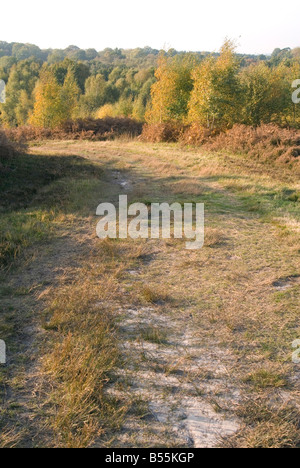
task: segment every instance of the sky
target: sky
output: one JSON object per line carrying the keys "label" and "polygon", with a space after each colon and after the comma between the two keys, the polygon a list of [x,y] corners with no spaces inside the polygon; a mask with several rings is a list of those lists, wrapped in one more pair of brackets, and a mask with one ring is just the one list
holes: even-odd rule
{"label": "sky", "polygon": [[26,0],[16,1],[2,2],[0,10],[1,19],[0,32],[0,40],[11,42],[19,42],[35,44],[42,48],[65,48],[70,45],[76,45],[81,48],[94,48],[99,51],[107,47],[116,48],[132,48],[148,46],[159,49],[174,48],[178,50],[197,51],[218,51],[226,37],[237,41],[238,51],[242,53],[265,54],[271,53],[275,48],[295,47],[300,46],[299,21],[299,0],[290,0],[286,2],[275,0],[251,0],[247,2],[240,0],[147,0],[80,0]]}

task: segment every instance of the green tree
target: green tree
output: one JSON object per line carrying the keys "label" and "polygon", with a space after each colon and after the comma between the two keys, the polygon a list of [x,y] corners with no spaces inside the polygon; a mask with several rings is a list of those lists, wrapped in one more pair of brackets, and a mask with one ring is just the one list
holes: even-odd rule
{"label": "green tree", "polygon": [[86,81],[85,94],[80,98],[79,107],[79,112],[81,116],[86,117],[93,115],[97,110],[105,104],[109,103],[113,103],[117,101],[119,97],[119,93],[116,87],[106,82],[104,78],[101,74],[97,74],[99,75],[89,77]]}
{"label": "green tree", "polygon": [[6,103],[1,106],[2,113],[1,118],[3,123],[9,126],[16,126],[26,123],[28,116],[33,107],[33,92],[38,79],[41,66],[40,62],[33,60],[26,60],[18,63],[11,68],[6,88]]}
{"label": "green tree", "polygon": [[80,92],[74,73],[73,69],[74,68],[70,67],[65,78],[64,83],[61,89],[61,98],[62,102],[64,119],[71,119],[75,116],[77,109]]}
{"label": "green tree", "polygon": [[15,110],[15,114],[17,121],[18,125],[24,125],[27,123],[29,114],[32,110],[33,105],[33,101],[28,95],[27,91],[26,90],[22,90],[20,91],[18,104],[16,106]]}
{"label": "green tree", "polygon": [[145,121],[145,115],[149,106],[150,106],[151,98],[151,88],[154,83],[154,78],[149,78],[143,85],[138,94],[138,95],[134,101],[132,115],[133,118],[140,121]]}
{"label": "green tree", "polygon": [[234,53],[235,45],[227,39],[221,49],[219,57],[209,56],[197,67],[193,71],[192,76],[194,85],[189,104],[189,114],[188,118],[189,122],[196,122],[209,128],[226,128],[231,126],[238,121],[241,102],[241,89],[238,77],[239,63]]}
{"label": "green tree", "polygon": [[288,101],[292,104],[291,95],[291,84],[290,82],[288,92],[283,74],[286,67],[281,66],[274,68],[270,68],[263,62],[260,63],[252,65],[242,70],[240,75],[240,79],[243,91],[243,106],[240,119],[243,123],[257,126],[262,123],[266,123],[277,120],[279,123],[285,108],[289,105]]}
{"label": "green tree", "polygon": [[72,69],[73,74],[77,84],[83,94],[84,93],[85,87],[85,83],[87,79],[90,75],[90,71],[88,66],[82,63],[78,63],[67,58],[60,62],[53,64],[51,68],[54,73],[57,80],[59,84],[63,85],[67,74],[70,69]]}

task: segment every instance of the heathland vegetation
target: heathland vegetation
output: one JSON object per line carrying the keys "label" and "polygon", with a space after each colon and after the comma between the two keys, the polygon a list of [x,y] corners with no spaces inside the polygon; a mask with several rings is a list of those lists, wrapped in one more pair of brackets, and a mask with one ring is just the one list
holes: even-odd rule
{"label": "heathland vegetation", "polygon": [[[18,153],[9,145],[0,167],[1,220],[0,234],[0,337],[8,344],[8,367],[0,367],[0,447],[178,447],[205,446],[291,448],[300,447],[299,364],[292,363],[293,344],[300,337],[299,318],[300,280],[299,263],[300,177],[287,163],[281,167],[270,160],[233,154],[228,150],[220,153],[197,148],[185,148],[173,143],[147,143],[123,138],[115,141],[34,141],[29,148]],[[100,201],[117,202],[120,193],[127,193],[130,202],[205,202],[205,246],[199,251],[189,252],[181,240],[99,240],[96,235],[96,208]],[[2,148],[8,144],[4,138],[0,143]]]}
{"label": "heathland vegetation", "polygon": [[[42,50],[32,45],[0,43],[0,79],[6,80],[7,102],[1,105],[0,148],[0,338],[7,344],[7,366],[0,366],[0,447],[195,447],[300,448],[299,373],[299,308],[300,294],[299,243],[300,221],[300,107],[291,100],[293,81],[300,78],[300,49],[276,49],[271,56],[238,56],[229,40],[217,54],[165,52],[151,49],[84,51],[72,46],[65,50]],[[188,251],[180,239],[99,239],[96,235],[96,207],[103,201],[118,203],[120,193],[127,194],[130,202],[205,203],[205,245],[200,251]]]}

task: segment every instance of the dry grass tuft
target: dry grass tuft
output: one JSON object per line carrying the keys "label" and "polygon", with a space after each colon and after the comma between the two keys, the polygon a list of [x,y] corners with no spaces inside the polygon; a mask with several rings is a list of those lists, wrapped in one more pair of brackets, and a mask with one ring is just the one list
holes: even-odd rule
{"label": "dry grass tuft", "polygon": [[158,344],[166,343],[167,339],[167,333],[163,330],[160,328],[152,326],[151,326],[144,328],[141,332],[141,336],[143,340],[153,343]]}
{"label": "dry grass tuft", "polygon": [[209,228],[209,227],[205,229],[205,243],[204,245],[211,248],[219,245],[223,243],[224,241],[224,237],[222,232],[219,231],[221,230],[214,228]]}
{"label": "dry grass tuft", "polygon": [[144,302],[152,304],[162,304],[168,301],[170,301],[170,298],[167,292],[163,287],[157,288],[153,288],[149,286],[145,285],[140,288],[140,293],[139,295],[142,302]]}
{"label": "dry grass tuft", "polygon": [[20,441],[22,437],[22,432],[17,433],[13,430],[12,430],[5,428],[1,428],[0,435],[0,449],[15,448],[19,446]]}
{"label": "dry grass tuft", "polygon": [[245,421],[245,426],[236,434],[224,442],[223,446],[230,448],[300,448],[300,414],[298,409],[291,404],[287,403],[283,404],[278,401],[276,406],[274,401],[272,404],[268,398],[263,398],[245,402],[241,407],[240,405],[237,415]]}
{"label": "dry grass tuft", "polygon": [[280,388],[285,387],[289,384],[284,376],[271,370],[265,369],[260,369],[248,375],[244,380],[244,382],[253,384],[256,389],[275,388]]}
{"label": "dry grass tuft", "polygon": [[87,279],[82,277],[77,281],[59,291],[50,306],[47,314],[52,316],[45,326],[48,331],[52,330],[53,349],[46,354],[43,361],[45,374],[52,383],[52,390],[50,394],[50,403],[56,407],[55,413],[50,415],[50,424],[56,435],[55,445],[59,447],[70,447],[74,448],[91,446],[97,437],[103,435],[108,427],[116,427],[120,422],[127,408],[111,400],[105,395],[104,388],[110,379],[110,373],[118,361],[119,355],[117,343],[114,337],[114,318],[112,312],[98,304],[100,299],[106,300],[116,294],[116,284],[114,278],[107,277],[100,284],[93,279],[95,272]]}

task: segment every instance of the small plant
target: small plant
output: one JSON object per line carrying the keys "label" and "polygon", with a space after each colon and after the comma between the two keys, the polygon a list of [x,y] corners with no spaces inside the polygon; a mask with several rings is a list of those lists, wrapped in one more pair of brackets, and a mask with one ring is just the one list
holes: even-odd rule
{"label": "small plant", "polygon": [[221,232],[217,229],[211,228],[206,228],[205,233],[205,246],[208,247],[213,247],[221,244],[223,240],[223,236]]}
{"label": "small plant", "polygon": [[155,289],[155,290],[148,286],[143,286],[140,293],[142,299],[148,303],[157,304],[161,304],[167,301],[168,300],[168,296],[166,292],[161,289],[159,290]]}
{"label": "small plant", "polygon": [[1,168],[1,161],[3,161],[7,159],[21,151],[25,149],[25,145],[19,140],[19,142],[13,141],[9,138],[9,131],[7,131],[7,132],[2,129],[0,129],[0,170]]}
{"label": "small plant", "polygon": [[243,380],[247,383],[252,383],[257,389],[274,388],[278,388],[287,387],[288,383],[285,377],[280,374],[264,369],[260,369],[249,375]]}
{"label": "small plant", "polygon": [[143,328],[141,335],[144,340],[150,342],[158,344],[161,344],[166,342],[167,334],[165,331],[159,328],[155,327],[148,327],[144,329]]}

